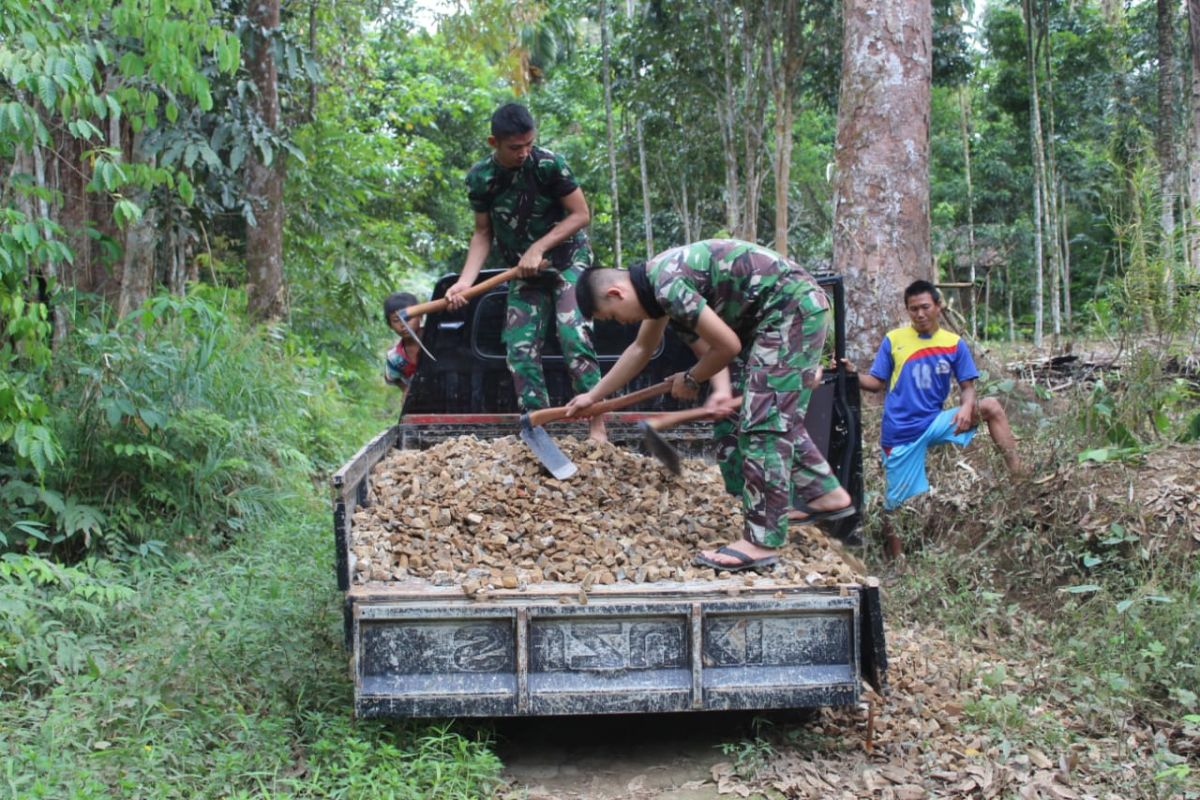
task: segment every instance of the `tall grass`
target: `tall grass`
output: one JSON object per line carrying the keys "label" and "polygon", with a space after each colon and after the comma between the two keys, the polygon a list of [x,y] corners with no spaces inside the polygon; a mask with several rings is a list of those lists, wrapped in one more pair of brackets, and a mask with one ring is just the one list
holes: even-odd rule
{"label": "tall grass", "polygon": [[333,551],[325,504],[311,490],[293,504],[288,515],[220,553],[174,560],[128,563],[131,597],[107,612],[101,638],[107,655],[79,674],[67,675],[45,694],[10,685],[0,696],[0,797],[41,798],[249,798],[466,798],[487,796],[500,765],[486,743],[448,727],[421,723],[356,723],[352,718],[351,684],[341,640],[340,603],[333,576]]}

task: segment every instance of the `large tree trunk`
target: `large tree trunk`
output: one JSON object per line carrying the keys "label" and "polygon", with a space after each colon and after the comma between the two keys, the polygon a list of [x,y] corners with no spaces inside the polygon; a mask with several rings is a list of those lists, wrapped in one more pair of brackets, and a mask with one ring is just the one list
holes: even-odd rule
{"label": "large tree trunk", "polygon": [[[142,217],[128,223],[124,231],[124,243],[117,308],[120,316],[131,313],[140,307],[153,291],[156,273],[155,254],[158,232],[159,211],[152,206],[150,193],[142,189],[134,189],[131,193],[131,200],[142,209]],[[153,164],[153,159],[145,156],[142,149],[144,132],[134,133],[131,150],[131,162]]]}
{"label": "large tree trunk", "polygon": [[1049,248],[1049,261],[1051,273],[1051,313],[1053,333],[1057,339],[1063,332],[1063,306],[1062,291],[1069,291],[1069,287],[1063,285],[1063,255],[1059,212],[1057,171],[1055,149],[1055,127],[1053,83],[1052,40],[1049,29],[1049,0],[1043,0],[1038,45],[1045,74],[1045,89],[1041,96],[1040,110],[1044,109],[1046,121],[1046,134],[1044,138],[1045,158],[1042,193],[1045,212],[1045,233]]}
{"label": "large tree trunk", "polygon": [[[247,290],[248,312],[253,319],[266,320],[280,318],[285,311],[284,300],[282,245],[284,216],[282,195],[286,158],[284,153],[275,152],[269,161],[257,148],[252,148],[246,160],[246,182],[248,193],[257,200],[255,225],[248,227],[246,241]],[[280,14],[279,0],[251,0],[247,10],[250,24],[267,35],[254,34],[252,47],[246,48],[247,67],[258,91],[255,109],[268,129],[277,129],[279,122],[279,104],[276,67],[269,36],[278,30]]]}
{"label": "large tree trunk", "polygon": [[1175,126],[1177,111],[1176,102],[1176,71],[1173,41],[1176,3],[1171,0],[1157,0],[1158,62],[1158,119],[1156,135],[1156,150],[1160,168],[1159,179],[1160,208],[1159,213],[1161,236],[1160,251],[1164,266],[1166,299],[1169,307],[1174,301],[1174,276],[1175,266],[1174,249],[1176,196],[1178,176],[1178,165]]}
{"label": "large tree trunk", "polygon": [[614,266],[619,269],[622,265],[622,250],[617,166],[616,162],[611,83],[609,30],[608,25],[608,5],[606,0],[601,0],[599,12],[601,25],[602,63],[602,79],[604,91],[607,144],[610,178],[610,190],[613,208]]}
{"label": "large tree trunk", "polygon": [[846,0],[844,7],[844,39],[835,159],[837,168],[833,241],[834,269],[846,277],[848,297],[854,298],[848,310],[848,342],[851,358],[861,361],[873,354],[885,332],[903,318],[903,288],[913,280],[932,277],[929,207],[929,123],[931,99],[932,15],[930,0]]}
{"label": "large tree trunk", "polygon": [[1191,215],[1188,219],[1188,238],[1187,242],[1190,266],[1193,271],[1193,277],[1200,272],[1200,225],[1197,220],[1200,215],[1200,163],[1196,163],[1200,158],[1200,0],[1188,0],[1188,11],[1191,69],[1191,109],[1189,132],[1190,154],[1188,162],[1188,185]]}

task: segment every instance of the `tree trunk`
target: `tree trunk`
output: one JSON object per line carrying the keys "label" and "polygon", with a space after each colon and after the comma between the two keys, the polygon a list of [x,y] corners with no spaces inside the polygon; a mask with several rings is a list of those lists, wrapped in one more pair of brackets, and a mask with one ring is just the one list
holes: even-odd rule
{"label": "tree trunk", "polygon": [[1039,31],[1040,48],[1045,72],[1045,92],[1040,94],[1044,101],[1039,107],[1045,111],[1047,134],[1044,138],[1046,163],[1043,175],[1043,205],[1046,217],[1045,234],[1049,243],[1049,258],[1051,274],[1051,313],[1053,330],[1055,337],[1061,336],[1063,328],[1062,319],[1062,292],[1069,290],[1062,282],[1063,262],[1059,212],[1057,171],[1055,149],[1055,132],[1053,68],[1051,55],[1052,41],[1049,30],[1049,15],[1048,0],[1043,0],[1041,25]]}
{"label": "tree trunk", "polygon": [[1176,72],[1173,42],[1176,3],[1171,0],[1157,0],[1158,69],[1158,118],[1156,136],[1156,151],[1160,169],[1159,174],[1160,214],[1159,218],[1161,235],[1160,252],[1164,267],[1166,300],[1169,309],[1173,303],[1175,262],[1174,254],[1175,214],[1178,163],[1175,128],[1176,113]]}
{"label": "tree trunk", "polygon": [[643,204],[643,211],[647,260],[654,256],[655,251],[650,194],[650,187],[644,142],[642,121],[639,116],[636,121],[636,136],[638,152]]}
{"label": "tree trunk", "polygon": [[991,293],[991,281],[992,267],[989,265],[985,275],[984,284],[984,315],[983,338],[987,338],[990,334],[990,315]]}
{"label": "tree trunk", "polygon": [[[274,152],[272,158],[265,158],[258,148],[252,148],[246,159],[246,183],[248,193],[257,200],[255,225],[248,226],[246,240],[247,294],[248,312],[253,319],[270,320],[283,316],[285,310],[284,299],[282,247],[284,214],[282,193],[286,158],[283,152]],[[256,30],[252,45],[245,50],[248,70],[258,90],[255,108],[264,125],[273,130],[279,126],[279,104],[276,67],[269,37],[279,29],[280,8],[278,0],[251,0],[247,10],[249,20]]]}
{"label": "tree trunk", "polygon": [[1011,344],[1015,342],[1014,296],[1011,278],[1010,262],[1006,259],[1005,263],[1005,274],[1004,278],[1005,286],[1005,292],[1007,296],[1007,320],[1008,340]]}
{"label": "tree trunk", "polygon": [[1035,319],[1034,340],[1035,348],[1043,345],[1044,306],[1044,276],[1043,223],[1045,219],[1042,188],[1045,174],[1044,153],[1037,75],[1037,60],[1034,48],[1034,30],[1036,23],[1031,0],[1022,0],[1026,29],[1027,63],[1029,71],[1030,109],[1030,135],[1031,157],[1034,169],[1033,196],[1035,295],[1032,301]]}
{"label": "tree trunk", "polygon": [[1189,134],[1190,150],[1188,178],[1188,190],[1191,214],[1187,217],[1188,223],[1188,235],[1187,244],[1193,282],[1200,273],[1200,224],[1196,221],[1200,215],[1200,163],[1196,163],[1200,158],[1200,0],[1188,0],[1188,12],[1191,71],[1191,100]]}
{"label": "tree trunk", "polygon": [[730,235],[737,236],[741,229],[740,220],[741,194],[739,183],[739,173],[735,131],[735,121],[738,116],[733,80],[734,63],[732,45],[734,34],[730,19],[732,11],[724,0],[718,0],[716,7],[723,67],[723,92],[718,98],[716,109],[722,136],[722,151],[724,155],[725,183],[726,227]]}
{"label": "tree trunk", "polygon": [[765,79],[762,68],[766,50],[771,46],[766,15],[759,13],[743,15],[741,27],[742,84],[741,93],[745,104],[739,122],[742,133],[744,151],[743,180],[745,199],[740,232],[735,235],[748,241],[757,241],[757,227],[763,175],[760,169],[768,93],[762,89]]}
{"label": "tree trunk", "polygon": [[1071,273],[1069,228],[1067,211],[1065,182],[1060,180],[1058,195],[1060,205],[1058,215],[1061,238],[1060,244],[1062,259],[1063,308],[1066,326],[1069,333],[1072,329],[1073,314],[1071,292]]}
{"label": "tree trunk", "polygon": [[614,266],[620,270],[622,264],[622,250],[618,182],[613,121],[613,109],[611,85],[610,52],[608,21],[608,5],[606,0],[601,0],[599,12],[601,27],[602,61],[602,79],[604,91],[607,144],[610,178],[610,189],[613,210]]}
{"label": "tree trunk", "polygon": [[774,58],[774,43],[768,38],[767,45],[775,104],[775,150],[774,171],[775,195],[774,250],[786,256],[788,249],[790,169],[793,146],[794,99],[796,78],[806,58],[807,48],[801,48],[797,17],[797,0],[783,0],[778,24],[781,34],[781,44],[778,59]]}
{"label": "tree trunk", "polygon": [[978,321],[976,295],[976,267],[973,210],[973,192],[971,158],[969,106],[964,88],[960,86],[958,94],[960,111],[960,130],[963,150],[968,224],[967,229],[969,279],[970,287],[967,295],[971,304],[970,315],[970,329],[972,338],[978,337]]}
{"label": "tree trunk", "polygon": [[790,166],[793,146],[792,126],[794,118],[789,87],[783,106],[776,108],[776,153],[774,174],[775,186],[775,214],[774,249],[786,257],[788,250]]}
{"label": "tree trunk", "polygon": [[846,0],[844,7],[844,38],[835,158],[837,168],[833,238],[833,268],[846,278],[848,296],[855,298],[848,311],[848,342],[851,358],[860,362],[874,353],[885,332],[903,318],[903,288],[913,280],[932,276],[929,207],[929,125],[931,98],[932,16],[930,0]]}

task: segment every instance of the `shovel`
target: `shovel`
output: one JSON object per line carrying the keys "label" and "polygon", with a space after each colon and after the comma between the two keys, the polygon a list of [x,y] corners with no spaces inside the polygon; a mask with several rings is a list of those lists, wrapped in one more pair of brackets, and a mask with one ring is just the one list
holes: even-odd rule
{"label": "shovel", "polygon": [[[536,410],[523,414],[520,419],[520,438],[527,444],[538,459],[556,479],[564,480],[576,474],[577,468],[561,450],[542,426],[568,417],[566,406]],[[629,406],[668,393],[673,382],[669,379],[658,384],[614,398],[596,403],[586,410],[586,416],[590,417]]]}
{"label": "shovel", "polygon": [[[402,309],[397,312],[399,320],[407,332],[417,343],[425,354],[431,359],[436,361],[435,357],[428,350],[409,324],[409,320],[432,313],[441,311],[448,307],[449,303],[448,299],[444,297]],[[460,296],[468,300],[484,293],[492,288],[517,276],[519,270],[515,267],[500,273],[463,291]],[[551,262],[544,260],[540,268],[545,268]]]}
{"label": "shovel", "polygon": [[[643,433],[643,442],[648,451],[673,473],[677,475],[681,473],[681,461],[678,451],[658,432],[672,428],[684,423],[709,418],[709,411],[702,406],[692,409],[662,414],[652,419],[639,422],[639,427]],[[732,408],[740,408],[742,397],[736,397]]]}

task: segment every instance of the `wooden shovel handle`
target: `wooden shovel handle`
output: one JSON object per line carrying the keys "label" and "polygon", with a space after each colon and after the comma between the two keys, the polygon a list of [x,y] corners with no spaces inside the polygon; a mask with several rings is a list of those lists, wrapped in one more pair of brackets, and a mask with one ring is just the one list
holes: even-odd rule
{"label": "wooden shovel handle", "polygon": [[[469,300],[517,276],[518,269],[513,267],[498,274],[463,291],[460,296]],[[444,297],[439,299],[411,306],[405,309],[403,313],[405,320],[443,310],[448,306],[449,300]],[[549,265],[549,261],[543,261],[541,269]]]}
{"label": "wooden shovel handle", "polygon": [[[673,381],[668,379],[662,382],[631,393],[595,403],[587,409],[585,415],[578,418],[583,419],[629,406],[670,392]],[[528,414],[530,427],[536,427],[568,417],[565,406],[538,410]]]}
{"label": "wooden shovel handle", "polygon": [[[684,423],[707,418],[709,414],[708,410],[701,406],[695,408],[661,414],[647,421],[647,425],[656,431],[666,430]],[[742,397],[736,397],[734,403],[733,408],[740,408],[742,401]]]}

